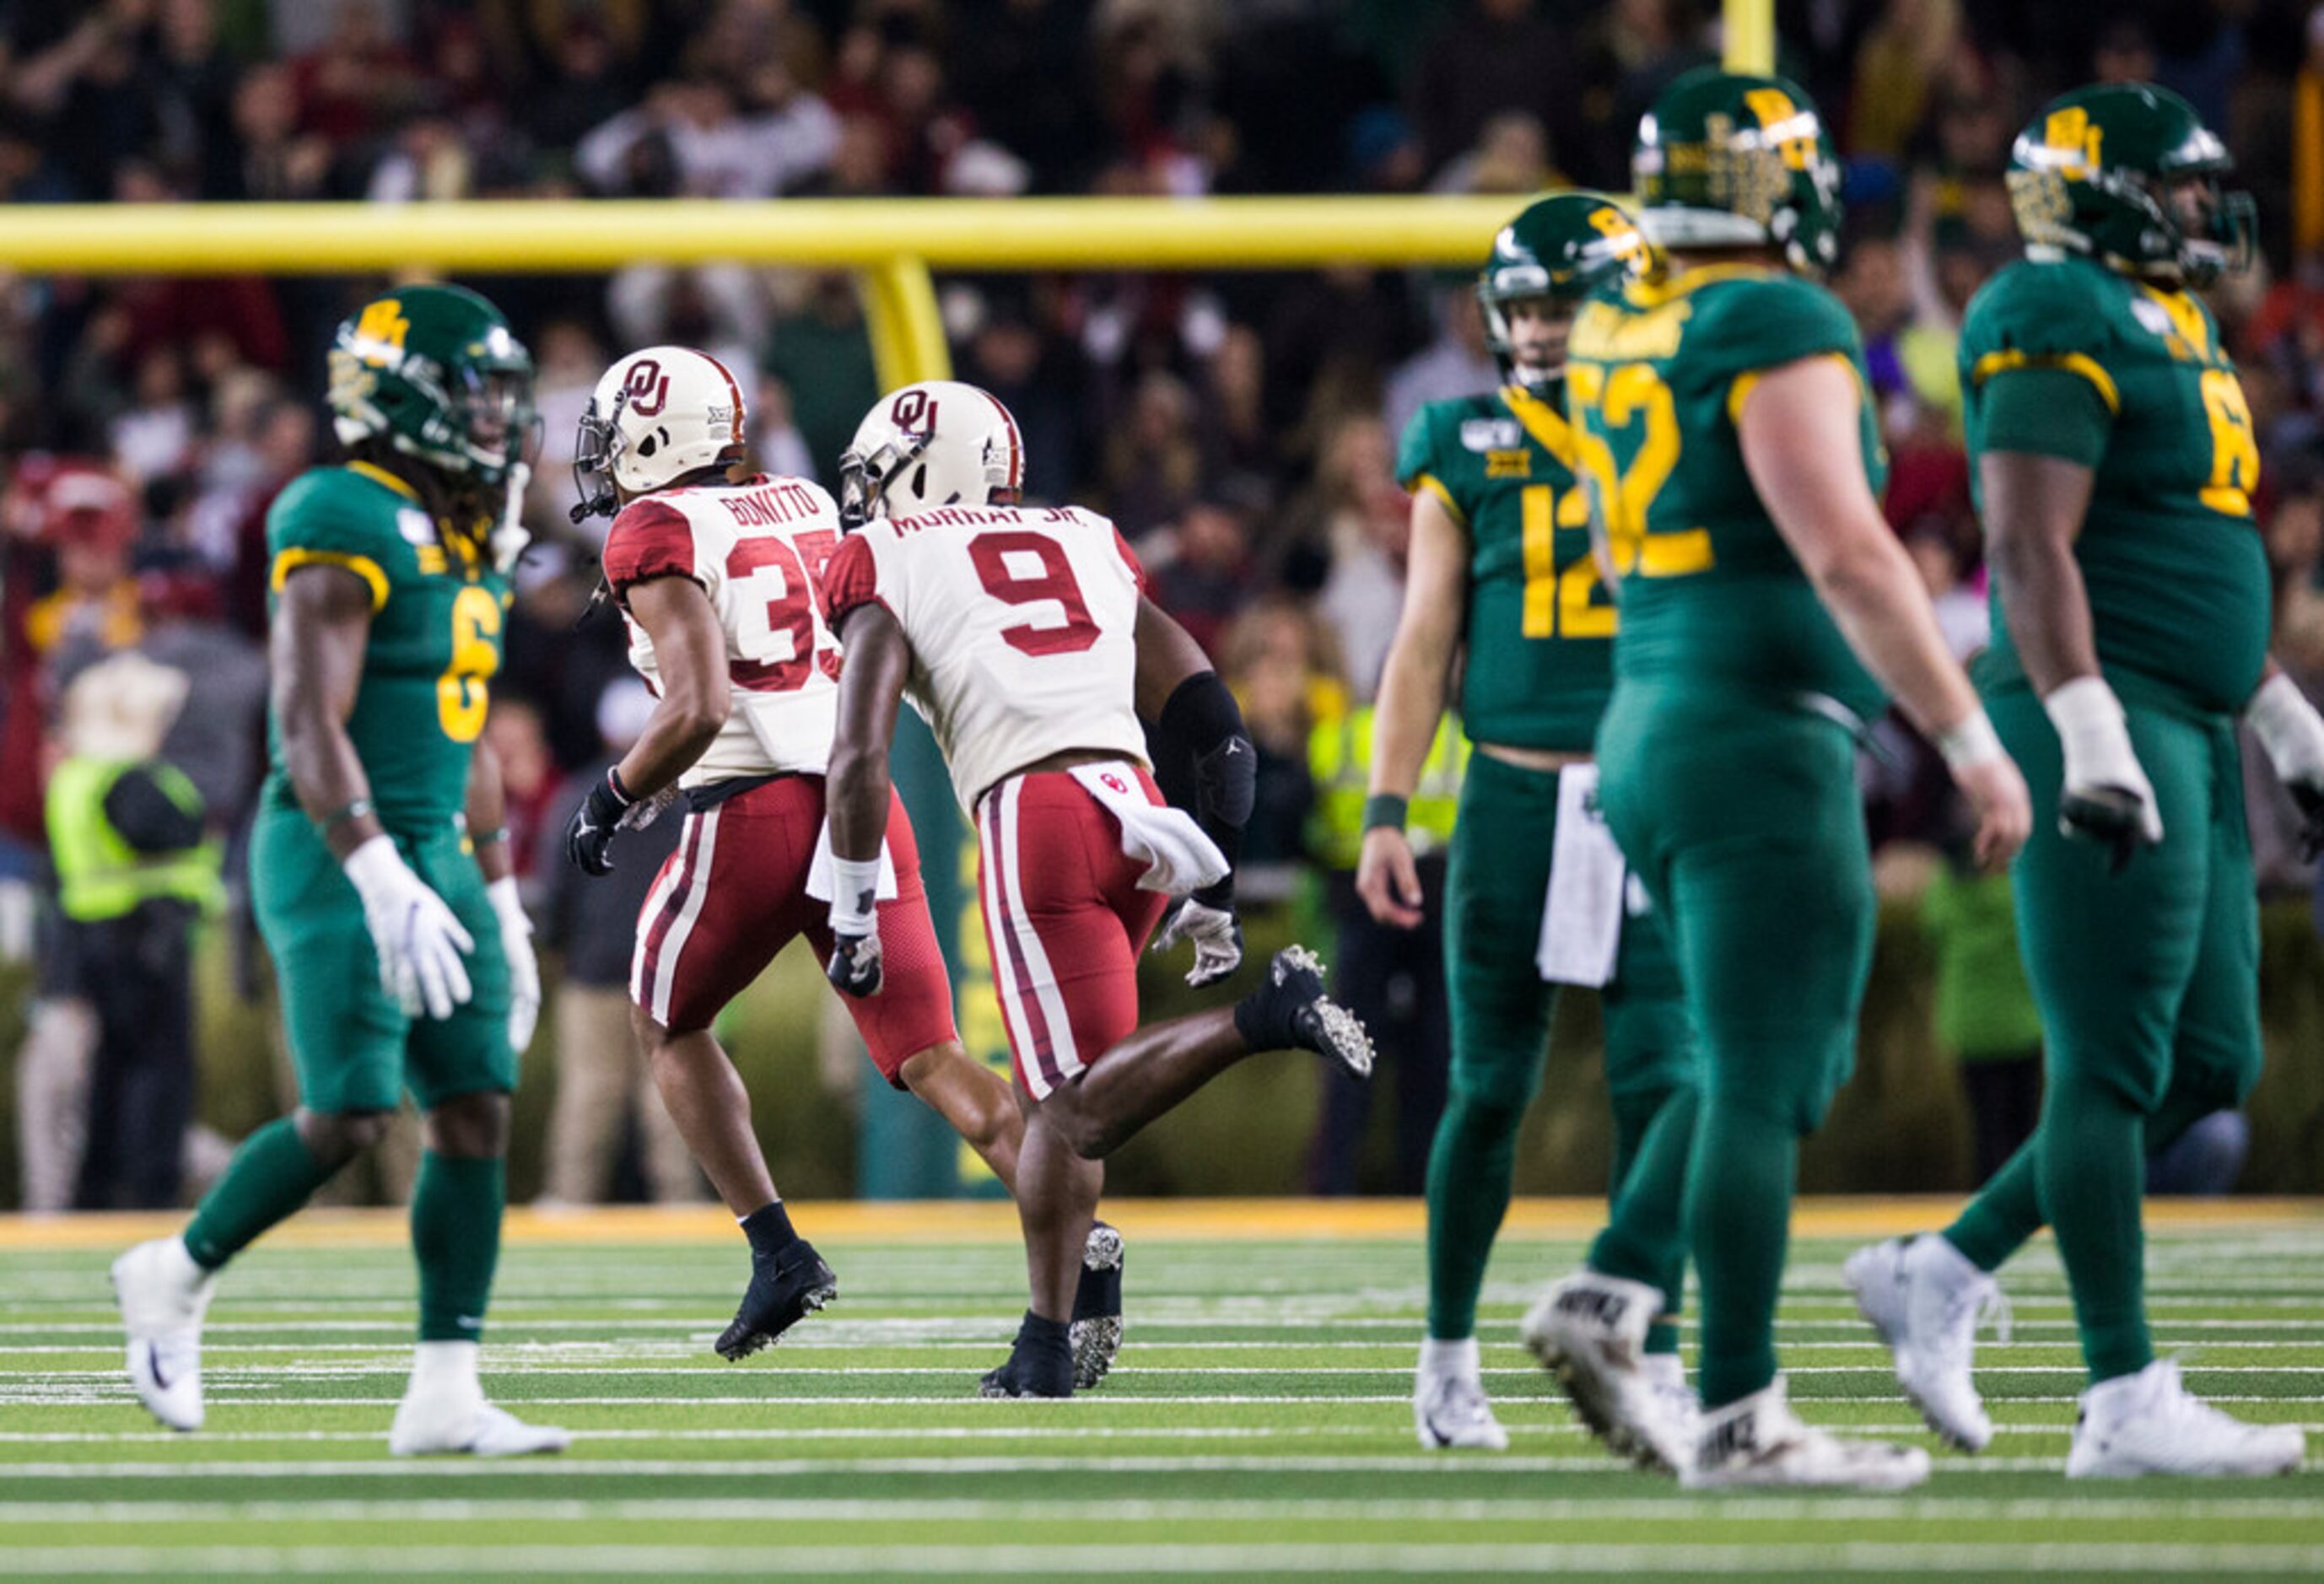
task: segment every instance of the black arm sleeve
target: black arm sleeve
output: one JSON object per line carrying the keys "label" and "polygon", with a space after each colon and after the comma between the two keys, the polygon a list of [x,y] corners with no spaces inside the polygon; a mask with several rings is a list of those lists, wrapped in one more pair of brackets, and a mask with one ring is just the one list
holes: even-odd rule
{"label": "black arm sleeve", "polygon": [[[1241,834],[1254,807],[1258,759],[1234,697],[1214,671],[1204,671],[1185,679],[1173,691],[1156,723],[1153,735],[1157,783],[1170,804],[1191,814],[1232,866],[1239,861]],[[1234,892],[1231,870],[1227,878],[1196,894],[1196,899],[1213,907],[1231,907]]]}
{"label": "black arm sleeve", "polygon": [[103,807],[106,819],[132,850],[144,855],[176,851],[198,845],[204,833],[199,816],[181,809],[147,772],[134,768],[118,776],[105,797]]}

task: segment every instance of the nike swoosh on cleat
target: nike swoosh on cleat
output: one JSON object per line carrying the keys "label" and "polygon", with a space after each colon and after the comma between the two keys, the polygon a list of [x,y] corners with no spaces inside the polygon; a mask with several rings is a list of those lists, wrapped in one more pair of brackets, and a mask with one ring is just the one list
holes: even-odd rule
{"label": "nike swoosh on cleat", "polygon": [[170,1390],[173,1383],[164,1372],[157,1352],[148,1352],[147,1362],[149,1371],[157,1387],[164,1391]]}

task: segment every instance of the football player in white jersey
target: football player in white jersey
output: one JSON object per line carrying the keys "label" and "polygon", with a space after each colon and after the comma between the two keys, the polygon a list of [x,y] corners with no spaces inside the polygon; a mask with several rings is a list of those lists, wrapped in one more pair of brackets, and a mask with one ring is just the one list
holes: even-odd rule
{"label": "football player in white jersey", "polygon": [[[575,459],[584,515],[614,512],[602,557],[607,584],[631,630],[631,660],[658,697],[645,732],[577,811],[567,833],[567,857],[590,875],[612,871],[615,833],[682,794],[688,806],[683,840],[650,890],[640,919],[632,974],[632,1018],[666,1107],[751,1242],[753,1276],[734,1321],[715,1345],[730,1359],[755,1351],[835,1294],[834,1273],[791,1226],[751,1126],[749,1093],[709,1027],[715,1016],[798,934],[826,960],[833,945],[825,926],[823,775],[834,730],[838,655],[814,599],[816,577],[840,541],[839,516],[828,493],[805,478],[742,477],[746,413],[738,385],[718,361],[691,348],[657,345],[620,359],[600,381],[583,421]],[[949,980],[927,907],[913,833],[899,798],[884,807],[877,910],[891,952],[891,995],[846,1003],[881,1073],[939,1111],[1008,1184],[1024,1125],[1005,1081],[967,1055],[955,1033]],[[1119,1337],[1119,1237],[1102,1228],[1092,1257],[1111,1256],[1111,1279],[1093,1282],[1094,1309],[1111,1288],[1112,1325],[1093,1327],[1084,1376],[1093,1385]]]}
{"label": "football player in white jersey", "polygon": [[[1064,1396],[1074,1387],[1068,1322],[1082,1249],[1102,1183],[1101,1158],[1233,1063],[1259,1051],[1304,1047],[1366,1077],[1373,1054],[1361,1023],[1327,999],[1314,954],[1296,945],[1276,954],[1260,986],[1237,1004],[1139,1030],[1135,964],[1173,896],[1184,898],[1159,944],[1193,940],[1195,984],[1220,979],[1240,964],[1242,945],[1232,911],[1231,861],[1252,802],[1255,759],[1236,704],[1197,644],[1144,594],[1142,569],[1109,520],[1082,509],[1020,509],[1024,458],[1015,419],[989,392],[957,382],[925,382],[889,394],[863,421],[841,467],[850,531],[821,579],[827,620],[847,648],[828,782],[835,879],[829,977],[851,995],[876,999],[894,991],[889,917],[876,907],[882,814],[891,801],[887,751],[903,696],[928,720],[981,842],[980,885],[993,969],[1026,1117],[1015,1190],[1028,1246],[1031,1301],[1009,1361],[983,1377],[986,1395]],[[1160,787],[1149,770],[1141,717],[1155,723]]]}

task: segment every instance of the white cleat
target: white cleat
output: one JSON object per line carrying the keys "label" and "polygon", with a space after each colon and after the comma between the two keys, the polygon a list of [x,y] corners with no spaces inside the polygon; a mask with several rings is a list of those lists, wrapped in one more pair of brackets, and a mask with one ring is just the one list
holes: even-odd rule
{"label": "white cleat", "polygon": [[2260,1477],[2297,1471],[2304,1456],[2304,1434],[2296,1424],[2248,1424],[2204,1404],[2185,1391],[2176,1360],[2156,1360],[2136,1374],[2104,1381],[2085,1390],[2066,1468],[2068,1478],[2103,1478],[2163,1475],[2219,1477]]}
{"label": "white cleat", "polygon": [[1672,1423],[1674,1437],[1691,1448],[1699,1438],[1701,1409],[1699,1400],[1687,1380],[1683,1363],[1677,1352],[1645,1355],[1641,1368],[1665,1416]]}
{"label": "white cleat", "polygon": [[1658,1389],[1644,1349],[1647,1330],[1664,1307],[1662,1293],[1651,1285],[1584,1269],[1552,1285],[1521,1322],[1520,1336],[1540,1363],[1559,1381],[1581,1418],[1614,1452],[1648,1469],[1683,1471],[1693,1453],[1691,1419],[1675,1414],[1666,1392]]}
{"label": "white cleat", "polygon": [[186,1250],[181,1239],[174,1236],[137,1245],[118,1257],[111,1266],[111,1276],[127,1339],[126,1368],[140,1400],[160,1423],[172,1430],[189,1432],[202,1426],[205,1412],[200,1370],[200,1326],[215,1286],[215,1275],[203,1271]]}
{"label": "white cleat", "polygon": [[478,1376],[480,1348],[474,1340],[419,1342],[412,1374],[392,1424],[389,1443],[391,1453],[397,1456],[454,1454],[497,1458],[562,1451],[572,1438],[566,1429],[529,1425],[484,1400]]}
{"label": "white cleat", "polygon": [[1748,1396],[1702,1414],[1696,1455],[1681,1474],[1682,1485],[1691,1489],[1766,1487],[1830,1487],[1891,1491],[1919,1485],[1929,1477],[1931,1460],[1924,1449],[1891,1443],[1844,1440],[1803,1423],[1788,1407],[1784,1380],[1779,1376],[1770,1386]]}
{"label": "white cleat", "polygon": [[389,1450],[395,1457],[456,1454],[492,1458],[560,1452],[570,1444],[571,1433],[565,1429],[527,1424],[503,1409],[479,1399],[462,1407],[420,1401],[408,1395],[399,1406],[390,1434]]}
{"label": "white cleat", "polygon": [[1413,1403],[1416,1429],[1422,1447],[1433,1450],[1445,1449],[1507,1450],[1508,1435],[1498,1420],[1479,1380],[1464,1375],[1416,1376]]}
{"label": "white cleat", "polygon": [[1843,1276],[1862,1314],[1892,1350],[1896,1380],[1931,1429],[1948,1444],[1974,1454],[1988,1445],[1995,1431],[1971,1378],[1976,1330],[1986,1316],[1993,1317],[1999,1340],[2008,1340],[2009,1311],[1997,1282],[1938,1235],[1885,1241],[1858,1250],[1844,1262]]}

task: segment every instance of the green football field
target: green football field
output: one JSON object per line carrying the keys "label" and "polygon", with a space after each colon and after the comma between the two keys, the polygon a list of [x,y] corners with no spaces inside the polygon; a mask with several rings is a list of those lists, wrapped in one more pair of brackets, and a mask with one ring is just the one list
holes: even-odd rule
{"label": "green football field", "polygon": [[[239,1264],[222,1285],[208,1330],[209,1425],[194,1437],[156,1431],[123,1382],[105,1278],[107,1252],[142,1227],[0,1221],[0,1577],[675,1578],[2053,1578],[2324,1576],[2324,1481],[2316,1472],[2256,1484],[2068,1485],[2061,1471],[2080,1374],[2059,1267],[2045,1243],[2009,1272],[2015,1340],[1980,1353],[2001,1433],[1983,1458],[1941,1454],[1932,1483],[1913,1495],[1694,1497],[1600,1457],[1515,1342],[1515,1321],[1535,1286],[1577,1259],[1587,1207],[1521,1205],[1485,1294],[1485,1372],[1514,1440],[1507,1455],[1422,1453],[1406,1404],[1424,1290],[1415,1206],[1121,1206],[1129,1248],[1130,1342],[1106,1386],[1068,1404],[984,1404],[971,1397],[976,1376],[1002,1356],[1022,1300],[1006,1208],[802,1207],[797,1213],[841,1273],[841,1302],[779,1348],[731,1366],[709,1351],[744,1269],[739,1243],[714,1212],[513,1220],[485,1358],[487,1389],[520,1412],[577,1432],[569,1454],[514,1463],[390,1460],[383,1437],[407,1364],[410,1271],[392,1217],[309,1215]],[[2192,1387],[2246,1416],[2324,1424],[2324,1208],[2276,1204],[2159,1215],[2149,1254],[2158,1341],[2186,1362]],[[1870,1232],[1938,1219],[1939,1205],[1812,1206],[1794,1243],[1782,1337],[1794,1397],[1812,1419],[1894,1436],[1923,1435],[1839,1285],[1839,1261]]]}

